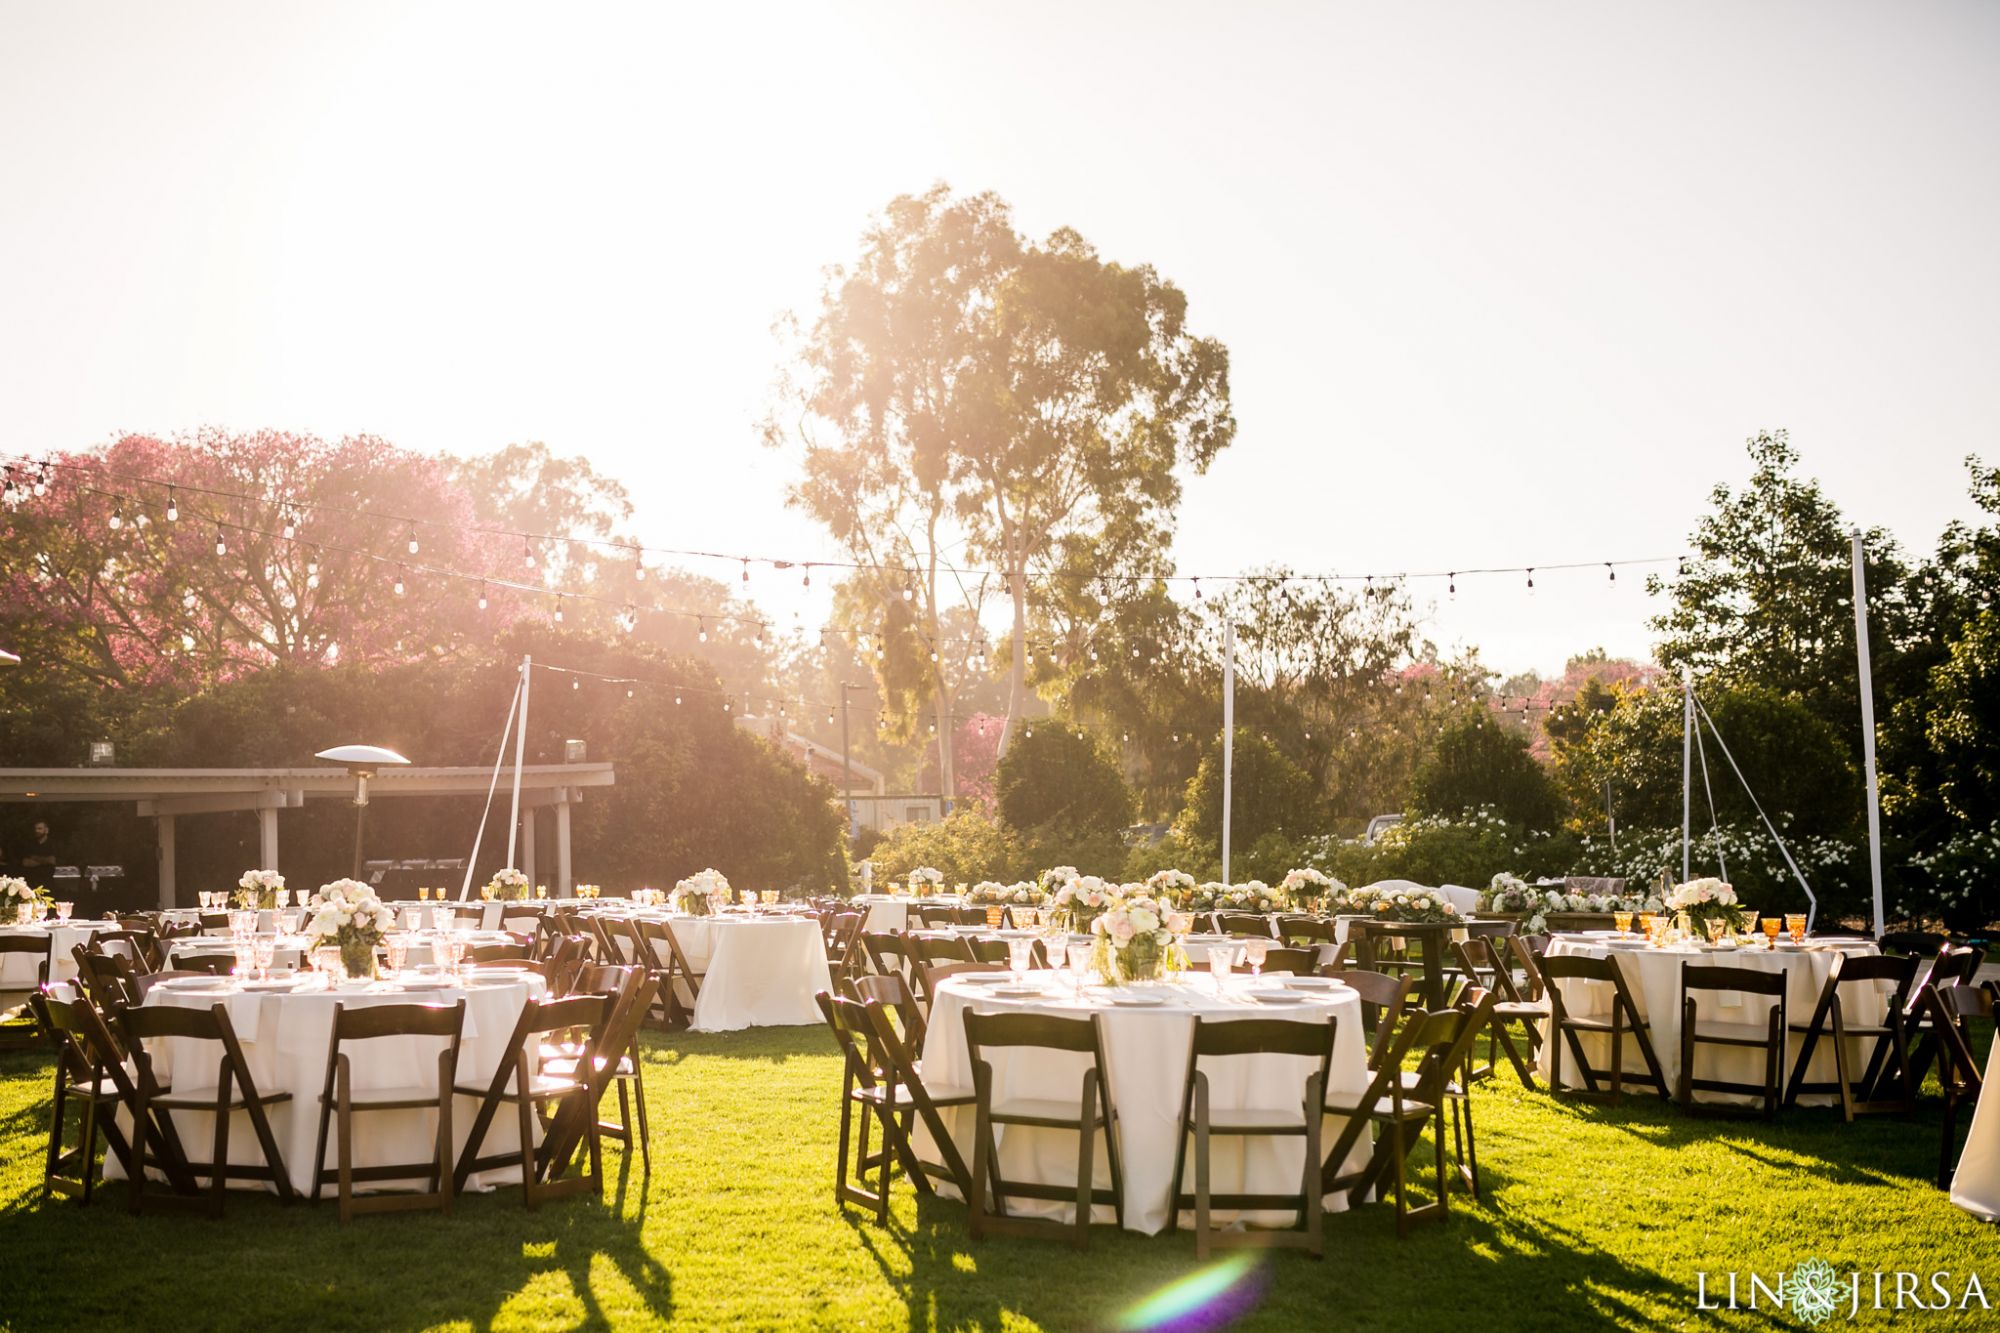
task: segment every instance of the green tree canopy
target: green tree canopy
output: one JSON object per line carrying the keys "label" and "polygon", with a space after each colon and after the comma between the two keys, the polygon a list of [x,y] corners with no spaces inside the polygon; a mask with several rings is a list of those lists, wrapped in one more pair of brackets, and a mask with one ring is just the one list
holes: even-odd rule
{"label": "green tree canopy", "polygon": [[[1316,830],[1322,810],[1310,776],[1270,741],[1245,727],[1237,729],[1232,756],[1232,848],[1250,849],[1268,834],[1281,832],[1297,835]],[[1176,822],[1177,835],[1214,855],[1220,844],[1223,776],[1220,744],[1203,757],[1187,788],[1186,804]]]}
{"label": "green tree canopy", "polygon": [[1000,815],[1007,826],[1019,831],[1046,830],[1069,835],[1120,830],[1131,820],[1132,795],[1118,767],[1086,732],[1047,722],[1020,736],[998,763],[996,792]]}
{"label": "green tree canopy", "polygon": [[1410,806],[1415,813],[1452,816],[1489,806],[1511,825],[1539,831],[1553,831],[1563,823],[1565,806],[1543,766],[1531,756],[1526,739],[1496,722],[1481,711],[1463,714],[1448,725],[1412,779]]}

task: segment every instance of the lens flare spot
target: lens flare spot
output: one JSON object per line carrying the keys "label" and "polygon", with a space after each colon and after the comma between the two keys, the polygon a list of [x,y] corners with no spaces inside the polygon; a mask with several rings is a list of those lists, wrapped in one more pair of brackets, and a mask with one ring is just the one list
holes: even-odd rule
{"label": "lens flare spot", "polygon": [[1121,1333],[1200,1333],[1227,1327],[1257,1307],[1267,1286],[1268,1274],[1256,1256],[1238,1253],[1173,1282],[1135,1303],[1116,1318],[1111,1327]]}

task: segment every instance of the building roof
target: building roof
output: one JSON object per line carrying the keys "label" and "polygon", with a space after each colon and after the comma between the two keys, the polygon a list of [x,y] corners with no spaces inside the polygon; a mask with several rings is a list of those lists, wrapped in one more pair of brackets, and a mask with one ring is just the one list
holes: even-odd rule
{"label": "building roof", "polygon": [[[139,801],[141,815],[301,806],[307,799],[352,798],[356,779],[341,767],[263,768],[102,768],[0,768],[0,803],[115,801]],[[495,771],[489,766],[413,767],[380,770],[369,782],[371,797],[486,795]],[[612,763],[592,763],[522,766],[521,783],[523,793],[553,794],[574,788],[610,786],[616,782]],[[500,774],[503,786],[513,780],[510,768]]]}

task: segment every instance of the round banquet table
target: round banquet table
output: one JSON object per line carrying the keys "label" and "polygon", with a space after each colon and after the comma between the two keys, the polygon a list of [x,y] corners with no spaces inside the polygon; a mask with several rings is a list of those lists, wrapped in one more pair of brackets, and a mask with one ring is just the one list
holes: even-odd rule
{"label": "round banquet table", "polygon": [[[963,1020],[964,1012],[1033,1012],[1099,1019],[1111,1102],[1117,1113],[1126,1228],[1153,1235],[1167,1226],[1176,1154],[1181,1136],[1180,1110],[1195,1015],[1208,1019],[1273,1018],[1337,1023],[1327,1084],[1332,1091],[1362,1093],[1369,1082],[1359,995],[1343,985],[1284,1006],[1255,1001],[1238,978],[1220,992],[1206,975],[1113,990],[1092,985],[1075,997],[1066,970],[1027,973],[1028,982],[1045,988],[1041,998],[1001,998],[978,984],[955,978],[938,986],[921,1062],[926,1082],[935,1095],[971,1090],[973,1079]],[[1259,1109],[1295,1112],[1311,1062],[1297,1057],[1265,1055],[1205,1061],[1214,1112]],[[1215,1193],[1294,1191],[1303,1171],[1304,1138],[1217,1138],[1212,1145],[1212,1187]],[[1074,1101],[1089,1057],[1075,1052],[990,1051],[996,1099],[1044,1097]],[[1000,1173],[1018,1180],[1063,1183],[1073,1181],[1078,1147],[1075,1132],[995,1126]],[[976,1117],[968,1105],[941,1109],[941,1118],[964,1160],[971,1161]],[[1009,1211],[1073,1221],[1074,1204],[1013,1198]],[[1215,1220],[1291,1225],[1296,1214],[1279,1211],[1243,1215],[1217,1210]],[[1101,1144],[1094,1156],[1094,1186],[1110,1187],[1109,1164]],[[1158,1007],[1127,1007],[1113,997],[1139,992],[1161,996]],[[933,1161],[939,1154],[920,1120],[915,1141],[918,1155]],[[1359,1169],[1372,1149],[1365,1135],[1342,1169]],[[1336,1139],[1345,1117],[1325,1117],[1324,1143]],[[1111,1222],[1113,1209],[1099,1204],[1092,1221]],[[1329,1209],[1345,1208],[1344,1193],[1326,1198]]]}
{"label": "round banquet table", "polygon": [[2000,1040],[1996,1040],[1989,1051],[1981,1092],[1975,1105],[1963,1150],[1951,1182],[1950,1197],[1954,1204],[1987,1221],[2000,1222],[2000,1092],[1995,1091],[1996,1079],[2000,1079]]}
{"label": "round banquet table", "polygon": [[[1872,941],[1841,941],[1794,950],[1755,948],[1711,951],[1694,947],[1656,949],[1609,945],[1589,938],[1555,936],[1547,948],[1551,956],[1615,957],[1640,1016],[1649,1022],[1649,1036],[1671,1095],[1679,1077],[1682,1021],[1681,970],[1683,963],[1738,967],[1785,974],[1787,1023],[1809,1024],[1836,956],[1877,954]],[[1764,1055],[1755,1049],[1699,1045],[1696,1051],[1698,1077],[1755,1084],[1763,1081]],[[1773,1002],[1763,996],[1724,992],[1696,994],[1706,1023],[1763,1025]],[[1884,1021],[1884,1000],[1893,993],[1893,983],[1844,986],[1842,997],[1849,1023],[1871,1025]],[[1574,1017],[1608,1018],[1613,994],[1609,983],[1562,982],[1564,1003]],[[1808,1081],[1832,1083],[1837,1072],[1830,1030],[1817,1045],[1809,1066]],[[1596,1069],[1609,1063],[1608,1035],[1578,1034]],[[1757,1105],[1756,1097],[1733,1093],[1695,1092],[1697,1100],[1727,1104]],[[1781,1080],[1790,1080],[1804,1037],[1802,1032],[1790,1032]],[[1849,1038],[1850,1068],[1865,1069],[1872,1038]],[[1546,1019],[1537,1072],[1549,1078],[1552,1058]],[[1628,1039],[1624,1057],[1627,1072],[1644,1074],[1644,1059]],[[1564,1086],[1583,1086],[1567,1049],[1564,1062]],[[1826,1105],[1838,1102],[1834,1094],[1807,1094],[1800,1097],[1801,1104]]]}
{"label": "round banquet table", "polygon": [[[184,957],[196,955],[233,954],[235,946],[232,937],[224,935],[178,936],[166,943],[168,968],[178,967]],[[312,940],[303,934],[278,935],[272,963],[272,971],[303,968]],[[397,936],[406,946],[405,967],[421,967],[438,965],[430,933],[396,932]],[[484,946],[519,943],[515,936],[500,931],[462,930],[453,932],[470,949]]]}
{"label": "round banquet table", "polygon": [[823,934],[816,919],[778,914],[691,916],[647,912],[638,916],[667,923],[693,971],[703,974],[691,1024],[693,1031],[716,1032],[763,1026],[799,1026],[823,1022],[813,996],[832,985]]}
{"label": "round banquet table", "polygon": [[[118,929],[117,921],[72,919],[66,922],[50,920],[27,926],[12,924],[0,927],[0,936],[31,938],[48,944],[48,980],[52,982],[73,979],[77,972],[72,948],[87,941],[95,931]],[[37,969],[40,959],[29,953],[0,954],[0,1010],[25,1003],[27,994],[41,984]]]}
{"label": "round banquet table", "polygon": [[[294,1188],[309,1195],[313,1182],[320,1096],[323,1090],[335,1008],[415,1003],[448,1006],[462,997],[467,1001],[455,1082],[462,1085],[487,1083],[497,1070],[524,1004],[541,997],[547,986],[541,977],[523,973],[468,986],[410,992],[387,982],[329,991],[318,979],[305,979],[291,992],[245,992],[236,983],[219,983],[217,990],[152,989],[145,1002],[200,1008],[224,1004],[259,1092],[287,1091],[292,1098],[266,1110]],[[396,1036],[347,1045],[357,1091],[414,1087],[436,1095],[440,1039]],[[365,1113],[355,1120],[355,1165],[424,1160],[433,1151],[436,1111],[412,1110]],[[186,1087],[215,1087],[219,1048],[213,1043],[175,1038],[150,1044],[157,1078]],[[199,1155],[213,1140],[213,1113],[175,1110],[175,1126],[184,1143]],[[230,1161],[260,1165],[260,1148],[246,1118],[231,1126]],[[485,1150],[496,1154],[518,1148],[517,1121],[510,1113],[494,1117]],[[477,1108],[476,1097],[460,1095],[453,1105],[454,1155],[462,1151]],[[467,1188],[481,1190],[519,1180],[518,1167],[474,1173]],[[105,1155],[106,1179],[123,1176],[115,1155]],[[270,1189],[263,1181],[241,1181],[231,1187]],[[388,1185],[420,1186],[415,1177]],[[330,1168],[335,1160],[330,1137],[327,1159]]]}

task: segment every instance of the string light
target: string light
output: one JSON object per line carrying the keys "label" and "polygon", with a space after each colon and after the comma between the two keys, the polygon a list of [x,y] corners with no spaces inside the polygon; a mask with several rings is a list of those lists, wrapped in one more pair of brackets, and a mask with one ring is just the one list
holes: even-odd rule
{"label": "string light", "polygon": [[395,596],[402,597],[405,592],[405,585],[403,568],[399,565],[393,588]]}
{"label": "string light", "polygon": [[486,582],[481,581],[477,604],[479,610],[483,611],[487,610],[489,606]]}
{"label": "string light", "polygon": [[283,520],[282,535],[285,540],[289,541],[295,538],[296,525],[293,518],[288,511]]}
{"label": "string light", "polygon": [[227,555],[227,547],[222,528],[218,526],[216,530],[215,547],[215,554],[219,557]]}
{"label": "string light", "polygon": [[536,566],[537,562],[531,543],[524,536],[523,543],[523,553],[524,567],[532,569]]}
{"label": "string light", "polygon": [[407,530],[407,541],[406,545],[408,554],[415,555],[419,552],[419,542],[414,531],[414,527],[412,524]]}
{"label": "string light", "polygon": [[745,557],[742,562],[741,581],[747,584],[750,580],[750,561]]}
{"label": "string light", "polygon": [[169,522],[177,522],[179,517],[175,489],[170,485],[166,512],[166,517]]}
{"label": "string light", "polygon": [[811,581],[810,574],[811,564],[809,563],[803,566],[802,583],[802,587],[808,589],[811,587]]}
{"label": "string light", "polygon": [[708,636],[705,624],[705,619],[698,617],[698,641],[705,644],[708,640]]}
{"label": "string light", "polygon": [[558,624],[563,623],[565,618],[564,611],[564,598],[560,593],[557,598],[554,613],[554,622]]}
{"label": "string light", "polygon": [[642,558],[635,562],[634,578],[636,582],[645,582],[647,575],[647,570]]}
{"label": "string light", "polygon": [[1534,571],[1533,567],[1529,567],[1526,572],[1527,576],[1526,585],[1528,590],[1532,592],[1535,586],[1533,575]]}
{"label": "string light", "polygon": [[111,530],[116,531],[122,527],[122,516],[119,510],[115,506],[108,521],[108,525]]}
{"label": "string light", "polygon": [[1455,571],[1448,573],[1448,595],[1455,598],[1456,587],[1455,584]]}

